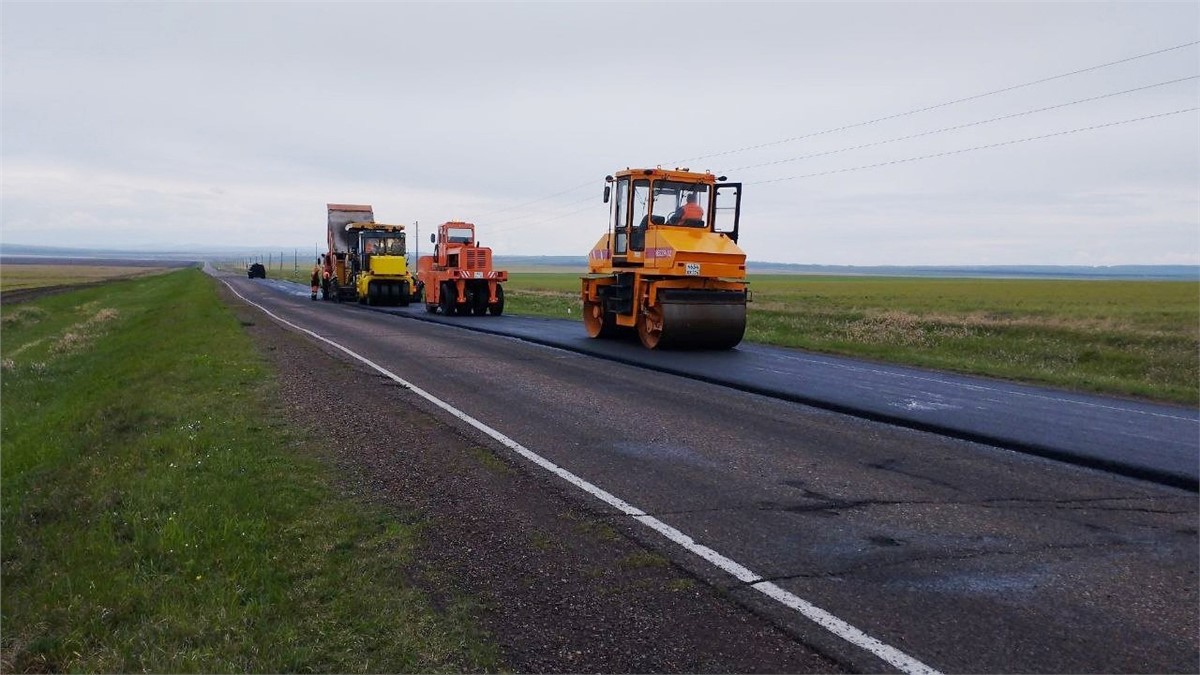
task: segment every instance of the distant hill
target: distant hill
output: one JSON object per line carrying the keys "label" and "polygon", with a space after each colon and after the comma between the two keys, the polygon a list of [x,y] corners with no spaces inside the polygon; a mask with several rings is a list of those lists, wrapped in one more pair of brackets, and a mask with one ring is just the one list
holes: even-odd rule
{"label": "distant hill", "polygon": [[[994,278],[1050,278],[1179,280],[1200,281],[1200,265],[1127,265],[1105,266],[1008,265],[990,266],[867,266],[800,264],[749,261],[747,265],[749,273],[846,276],[961,277]],[[271,252],[261,247],[233,247],[199,246],[173,251],[138,249],[88,249],[0,244],[0,255],[70,258],[176,260],[198,260],[208,258],[234,258],[239,257],[283,253],[285,262],[297,256],[300,261],[307,261],[313,253],[294,249]],[[509,256],[494,257],[496,267],[527,269],[545,268],[549,271],[586,270],[587,256]]]}
{"label": "distant hill", "polygon": [[947,277],[1050,278],[1200,280],[1200,265],[1127,265],[1105,266],[1007,265],[999,266],[841,266],[777,263],[748,261],[747,266],[751,273],[776,274]]}
{"label": "distant hill", "polygon": [[[1140,265],[1094,266],[1015,265],[1001,266],[853,266],[777,263],[751,260],[747,264],[748,272],[755,274],[778,274],[854,276],[971,277],[1020,278],[1142,279],[1181,280],[1200,280],[1200,265]],[[585,269],[587,261],[586,256],[497,256],[493,259],[498,267],[536,268],[540,267]]]}
{"label": "distant hill", "polygon": [[587,263],[587,256],[527,256],[497,255],[492,257],[494,265],[498,267],[516,267],[520,268],[531,267],[566,267],[578,269],[586,269]]}

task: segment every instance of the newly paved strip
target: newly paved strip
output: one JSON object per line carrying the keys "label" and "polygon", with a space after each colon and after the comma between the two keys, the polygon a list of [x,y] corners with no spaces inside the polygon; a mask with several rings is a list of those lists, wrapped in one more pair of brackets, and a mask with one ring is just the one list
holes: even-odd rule
{"label": "newly paved strip", "polygon": [[[591,340],[578,322],[520,316],[450,317],[426,313],[422,304],[403,308],[371,308],[391,314],[524,340],[871,419],[1044,456],[1192,490],[1200,490],[1200,409],[1155,404],[886,364],[747,343],[728,351],[680,352],[646,350],[635,341]],[[273,280],[265,284],[285,294],[308,297],[308,289],[290,282]]]}

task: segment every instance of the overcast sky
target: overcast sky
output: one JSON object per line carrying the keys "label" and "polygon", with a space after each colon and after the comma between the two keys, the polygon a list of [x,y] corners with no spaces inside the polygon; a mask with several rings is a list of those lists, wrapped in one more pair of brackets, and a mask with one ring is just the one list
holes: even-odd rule
{"label": "overcast sky", "polygon": [[913,114],[905,113],[1200,40],[1200,3],[692,3],[228,3],[60,4],[3,2],[3,157],[2,243],[173,249],[227,244],[306,252],[324,240],[325,202],[372,203],[379,222],[420,223],[423,238],[436,223],[460,218],[477,222],[480,239],[501,254],[585,255],[604,230],[603,176],[631,165],[709,169],[744,184],[741,243],[752,260],[823,264],[1200,264],[1200,114],[1194,111],[927,159],[861,168],[1200,107],[1199,79],[1200,69],[1200,48],[1195,45]]}

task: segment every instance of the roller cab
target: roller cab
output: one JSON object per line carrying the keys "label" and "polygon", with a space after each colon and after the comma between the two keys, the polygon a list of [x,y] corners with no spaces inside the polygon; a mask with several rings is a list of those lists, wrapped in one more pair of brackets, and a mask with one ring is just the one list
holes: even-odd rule
{"label": "roller cab", "polygon": [[605,178],[604,199],[610,205],[608,229],[589,253],[589,273],[582,278],[583,321],[590,337],[601,339],[635,331],[644,346],[651,349],[665,348],[727,349],[736,346],[744,337],[748,288],[745,276],[746,255],[737,244],[740,215],[741,184],[724,182],[724,177],[678,169],[628,169]]}

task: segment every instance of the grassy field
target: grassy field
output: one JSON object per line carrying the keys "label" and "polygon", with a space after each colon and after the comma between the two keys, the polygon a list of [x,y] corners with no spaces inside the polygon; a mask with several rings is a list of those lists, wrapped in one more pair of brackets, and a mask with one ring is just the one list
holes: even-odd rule
{"label": "grassy field", "polygon": [[161,273],[166,268],[124,266],[31,264],[7,264],[0,267],[0,292],[52,286],[73,285],[119,278],[129,278]]}
{"label": "grassy field", "polygon": [[[1098,392],[1194,404],[1200,397],[1200,285],[1190,282],[1147,281],[829,277],[786,275],[751,275],[753,298],[748,318],[747,340],[751,341]],[[506,289],[507,312],[579,319],[579,274],[512,274]]]}
{"label": "grassy field", "polygon": [[2,308],[2,398],[2,634],[3,672],[385,672],[495,669],[497,652],[476,634],[468,600],[455,600],[437,610],[407,579],[407,564],[422,533],[417,517],[401,517],[343,497],[333,482],[336,471],[271,411],[273,380],[235,316],[216,296],[213,282],[194,270],[96,286]]}

